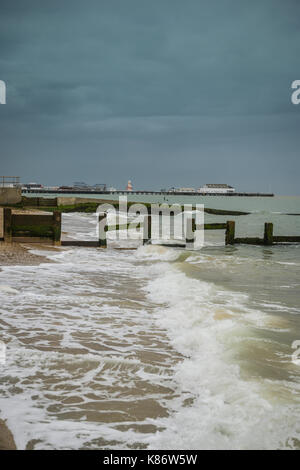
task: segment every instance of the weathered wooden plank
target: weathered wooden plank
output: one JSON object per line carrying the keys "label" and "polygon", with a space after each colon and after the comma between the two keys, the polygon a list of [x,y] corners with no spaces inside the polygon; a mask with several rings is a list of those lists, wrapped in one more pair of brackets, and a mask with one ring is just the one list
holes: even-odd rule
{"label": "weathered wooden plank", "polygon": [[22,214],[12,214],[12,225],[17,226],[21,225],[26,226],[35,226],[48,225],[52,225],[53,223],[52,215],[48,215],[36,214],[37,215],[29,214],[28,215]]}
{"label": "weathered wooden plank", "polygon": [[32,207],[43,207],[41,206],[56,207],[57,205],[57,198],[52,198],[34,197],[30,197],[22,196],[22,204],[23,206]]}
{"label": "weathered wooden plank", "polygon": [[11,243],[12,239],[12,212],[10,208],[4,208],[3,211],[3,231],[4,241],[7,243]]}
{"label": "weathered wooden plank", "polygon": [[204,208],[204,212],[209,214],[220,215],[237,216],[248,215],[251,213],[247,212],[230,210],[215,209],[209,208]]}
{"label": "weathered wooden plank", "polygon": [[194,243],[195,239],[196,223],[197,222],[193,219],[188,218],[186,219],[185,234],[185,243],[186,245],[190,245]]}
{"label": "weathered wooden plank", "polygon": [[[107,246],[107,238],[106,236],[108,227],[107,224],[107,213],[105,212],[101,213],[99,213],[98,220],[99,236],[99,240],[98,245],[103,247],[106,248]],[[102,226],[105,229],[103,230],[102,231]]]}
{"label": "weathered wooden plank", "polygon": [[39,198],[38,205],[40,206],[57,207],[57,198]]}
{"label": "weathered wooden plank", "polygon": [[228,245],[232,245],[236,242],[235,237],[235,222],[233,221],[227,221],[226,225],[225,244]]}
{"label": "weathered wooden plank", "polygon": [[273,236],[273,241],[277,243],[300,243],[300,236]]}
{"label": "weathered wooden plank", "polygon": [[58,211],[54,211],[52,216],[53,232],[53,236],[54,244],[56,245],[60,245],[61,241],[61,213]]}
{"label": "weathered wooden plank", "polygon": [[17,237],[13,236],[12,239],[13,242],[24,243],[45,243],[53,245],[53,238],[47,237],[32,237],[28,236],[24,237]]}
{"label": "weathered wooden plank", "polygon": [[225,223],[206,223],[208,224],[204,224],[204,230],[225,230],[227,226],[227,224]]}
{"label": "weathered wooden plank", "polygon": [[273,224],[271,223],[265,223],[264,234],[264,244],[267,245],[272,245],[273,241]]}
{"label": "weathered wooden plank", "polygon": [[87,247],[99,247],[99,241],[97,240],[90,241],[76,240],[62,240],[61,242],[61,246],[68,246]]}
{"label": "weathered wooden plank", "polygon": [[143,244],[147,244],[151,240],[152,224],[151,226],[152,221],[151,219],[151,215],[148,213],[149,214],[144,217],[143,228]]}
{"label": "weathered wooden plank", "polygon": [[12,228],[12,235],[15,236],[24,236],[51,237],[53,240],[53,226],[51,225],[43,225],[39,226],[35,225],[13,225]]}
{"label": "weathered wooden plank", "polygon": [[182,248],[186,247],[186,243],[185,242],[181,243],[165,243],[161,242],[163,243],[156,243],[152,245],[155,246],[160,246],[167,247]]}
{"label": "weathered wooden plank", "polygon": [[263,239],[256,237],[247,237],[243,238],[236,238],[234,239],[234,243],[244,244],[259,245],[264,245],[264,239]]}

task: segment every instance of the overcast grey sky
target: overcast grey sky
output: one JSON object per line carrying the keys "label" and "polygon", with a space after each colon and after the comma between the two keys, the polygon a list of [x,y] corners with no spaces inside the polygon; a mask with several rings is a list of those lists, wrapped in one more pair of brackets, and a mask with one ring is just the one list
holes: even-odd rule
{"label": "overcast grey sky", "polygon": [[0,78],[7,84],[7,104],[0,107],[1,174],[20,175],[24,182],[37,181],[46,184],[70,184],[74,181],[103,183],[123,189],[130,178],[135,189],[157,189],[178,186],[198,187],[205,183],[230,183],[240,190],[271,191],[281,194],[299,194],[300,107],[291,103],[291,82],[300,78],[300,0],[91,0],[81,1],[71,0],[0,0]]}

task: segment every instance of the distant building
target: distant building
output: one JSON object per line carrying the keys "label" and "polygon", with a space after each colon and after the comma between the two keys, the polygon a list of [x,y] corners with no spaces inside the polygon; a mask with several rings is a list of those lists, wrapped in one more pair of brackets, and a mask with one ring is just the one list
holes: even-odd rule
{"label": "distant building", "polygon": [[87,189],[89,186],[84,182],[74,182],[73,185],[74,188],[77,189]]}
{"label": "distant building", "polygon": [[74,187],[72,186],[68,186],[62,185],[64,186],[61,186],[57,189],[62,190],[66,190],[71,191],[69,190],[74,190]]}
{"label": "distant building", "polygon": [[25,184],[24,183],[22,187],[25,189],[39,189],[43,188],[42,184],[37,183],[33,182]]}
{"label": "distant building", "polygon": [[204,186],[198,189],[198,192],[203,193],[218,193],[223,194],[234,193],[235,191],[235,189],[231,186],[227,184],[205,184]]}
{"label": "distant building", "polygon": [[126,189],[126,191],[132,191],[133,190],[131,181],[129,179]]}
{"label": "distant building", "polygon": [[98,184],[94,184],[92,188],[95,190],[102,191],[106,191],[107,189],[107,187],[105,183],[96,183]]}
{"label": "distant building", "polygon": [[181,187],[183,188],[178,188],[177,191],[180,192],[189,192],[193,193],[191,192],[196,192],[194,188],[187,188]]}

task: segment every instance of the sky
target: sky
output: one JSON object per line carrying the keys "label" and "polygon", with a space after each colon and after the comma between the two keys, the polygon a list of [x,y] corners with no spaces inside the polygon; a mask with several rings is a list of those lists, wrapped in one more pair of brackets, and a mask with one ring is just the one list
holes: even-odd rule
{"label": "sky", "polygon": [[84,181],[89,184],[103,183],[123,190],[130,178],[134,189],[157,189],[175,187],[199,187],[206,183],[227,183],[242,191],[271,191],[277,194],[300,194],[300,106],[291,103],[292,82],[300,78],[300,0],[123,0],[53,0],[49,2],[37,0],[0,0],[0,80],[5,81],[7,89],[6,104],[0,104],[0,174],[19,176],[23,182],[37,182],[47,185],[69,185],[76,181]]}

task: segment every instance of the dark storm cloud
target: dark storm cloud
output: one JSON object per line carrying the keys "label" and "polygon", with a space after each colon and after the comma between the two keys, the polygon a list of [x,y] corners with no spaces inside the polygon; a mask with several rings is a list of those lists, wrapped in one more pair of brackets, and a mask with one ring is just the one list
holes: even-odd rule
{"label": "dark storm cloud", "polygon": [[[264,180],[271,177],[280,192],[295,192],[298,187],[299,164],[295,156],[299,142],[298,131],[300,109],[290,104],[291,82],[299,77],[300,19],[300,3],[295,0],[255,0],[189,0],[185,2],[173,0],[147,0],[68,1],[54,2],[1,0],[0,27],[0,78],[7,82],[7,105],[0,107],[2,173],[18,172],[26,180],[36,178],[45,183],[70,183],[78,178],[93,182],[97,174],[102,174],[100,179],[121,187],[131,176],[140,187],[154,187],[178,185],[198,186],[208,180],[225,180],[242,188],[264,190]],[[260,160],[260,178],[247,171]],[[159,172],[149,161],[159,166]],[[280,163],[284,157],[286,165]]]}

